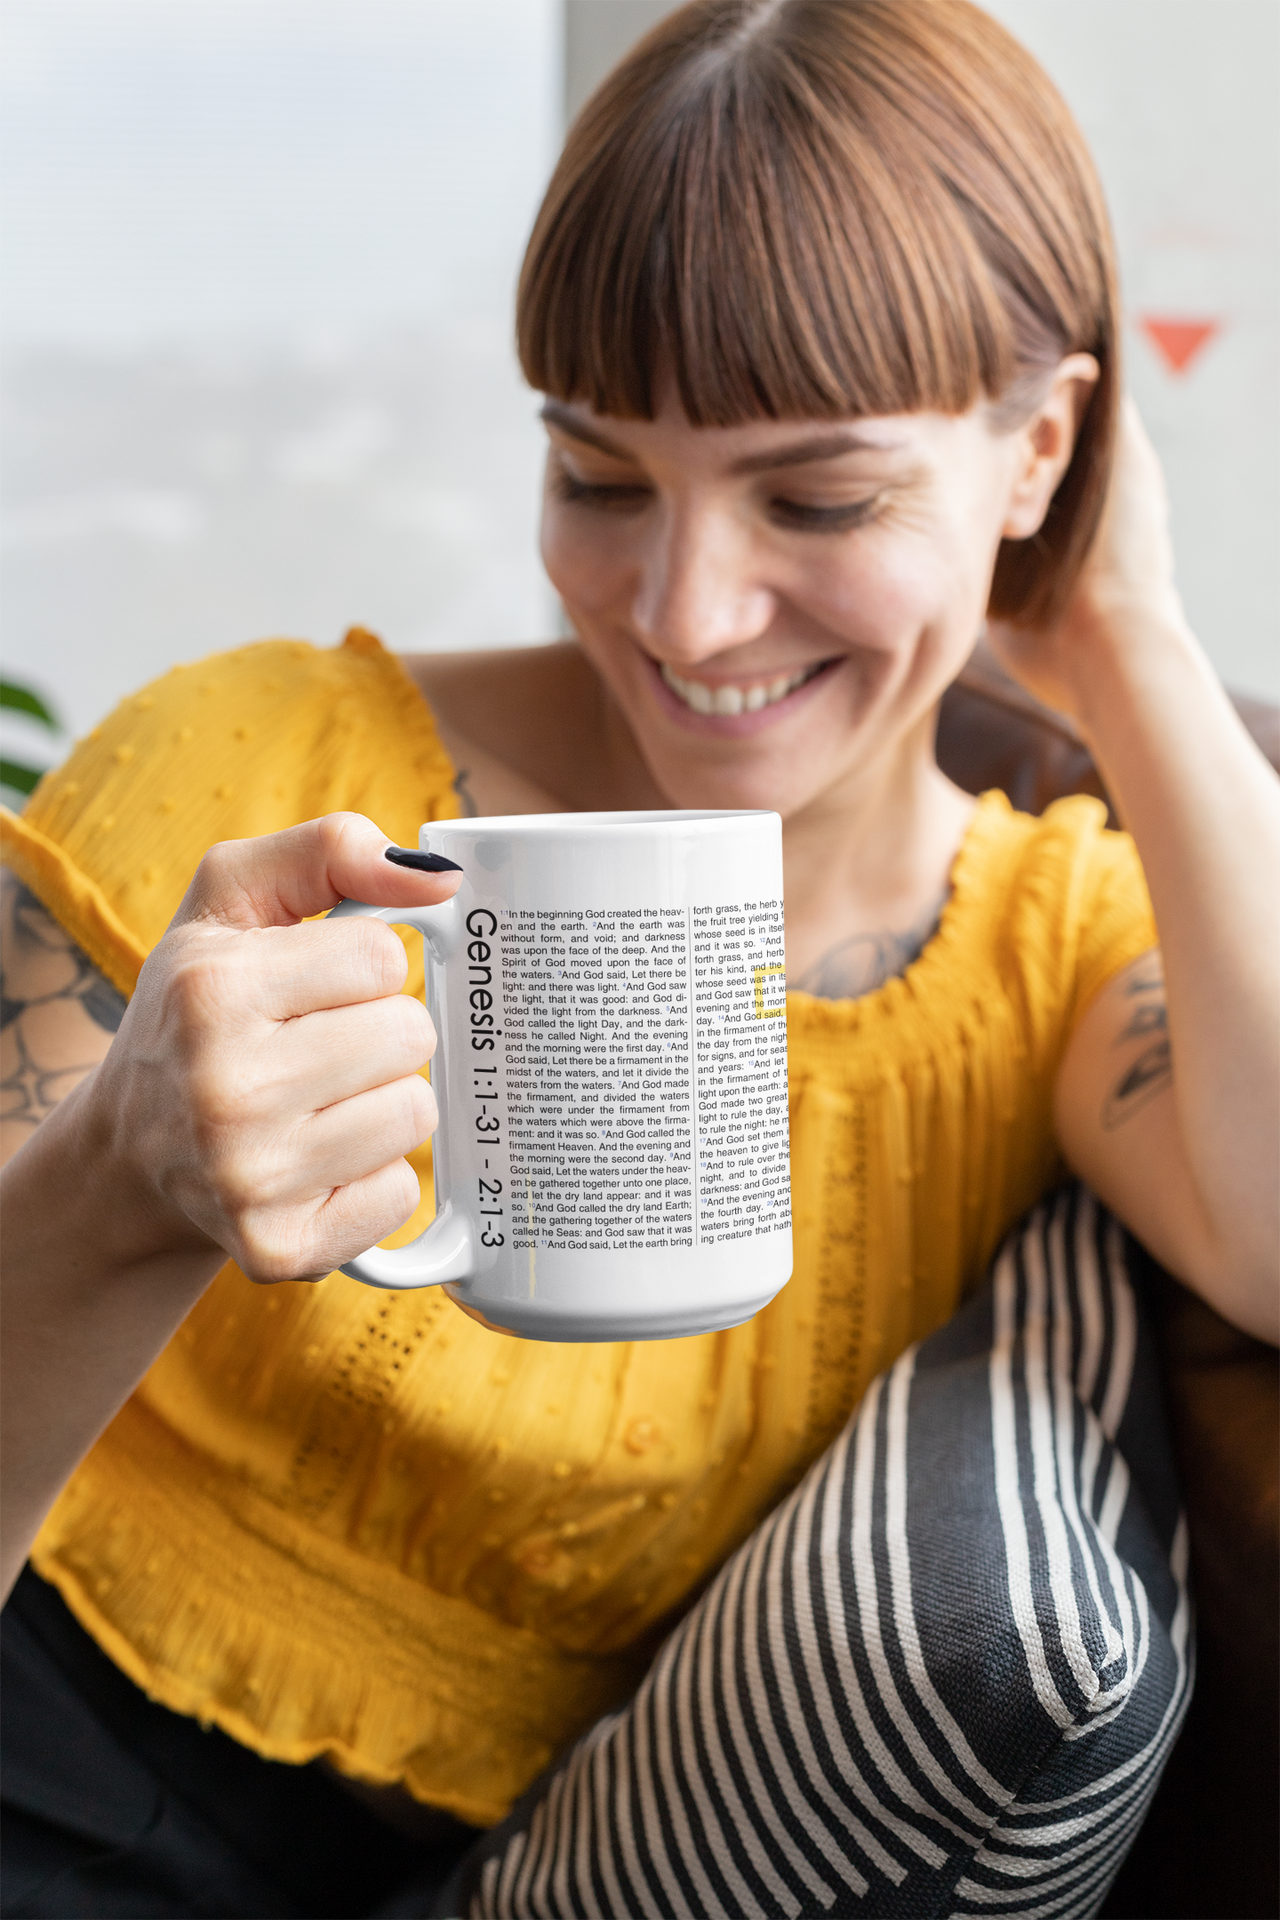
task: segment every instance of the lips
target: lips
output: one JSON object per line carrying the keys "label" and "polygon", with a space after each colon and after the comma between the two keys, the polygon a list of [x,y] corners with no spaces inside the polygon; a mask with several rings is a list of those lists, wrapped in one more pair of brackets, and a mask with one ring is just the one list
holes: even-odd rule
{"label": "lips", "polygon": [[768,681],[723,682],[712,686],[700,680],[680,677],[665,662],[659,666],[661,678],[670,691],[687,707],[696,714],[732,717],[759,712],[783,701],[823,670],[827,662],[820,662],[792,673],[779,675]]}

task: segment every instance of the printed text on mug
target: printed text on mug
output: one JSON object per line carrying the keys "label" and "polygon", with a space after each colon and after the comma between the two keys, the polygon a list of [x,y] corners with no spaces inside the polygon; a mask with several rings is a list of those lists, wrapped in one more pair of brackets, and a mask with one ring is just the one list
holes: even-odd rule
{"label": "printed text on mug", "polygon": [[484,1245],[573,1251],[690,1248],[771,1234],[789,1225],[786,1091],[778,1067],[786,1049],[781,901],[771,899],[711,907],[566,910],[475,908],[467,915],[467,1010],[478,1202]]}

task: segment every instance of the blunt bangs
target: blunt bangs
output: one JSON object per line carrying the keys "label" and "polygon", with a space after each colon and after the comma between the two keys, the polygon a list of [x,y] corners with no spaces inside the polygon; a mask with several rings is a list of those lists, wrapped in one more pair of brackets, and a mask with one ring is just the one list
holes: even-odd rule
{"label": "blunt bangs", "polygon": [[1015,40],[967,0],[695,0],[652,30],[601,85],[575,121],[532,233],[520,281],[516,332],[523,371],[534,389],[618,418],[653,418],[660,380],[672,376],[691,425],[725,427],[760,419],[844,418],[929,410],[961,414],[985,396],[1009,421],[1030,410],[1050,372],[1068,352],[1091,351],[1103,367],[1071,468],[1037,540],[1001,548],[991,608],[1010,617],[1037,618],[1058,602],[1077,572],[1100,513],[1116,413],[1114,275],[1105,207],[1082,137],[1053,85]]}

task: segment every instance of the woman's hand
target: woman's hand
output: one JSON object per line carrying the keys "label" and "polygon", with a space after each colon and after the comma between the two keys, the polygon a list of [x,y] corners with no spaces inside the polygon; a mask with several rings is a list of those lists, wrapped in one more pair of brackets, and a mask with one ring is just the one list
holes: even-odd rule
{"label": "woman's hand", "polygon": [[1185,615],[1175,583],[1168,496],[1159,460],[1131,399],[1124,400],[1112,476],[1099,529],[1067,607],[1050,629],[1026,628],[990,620],[986,635],[1001,664],[1037,699],[1074,719],[1088,734],[1099,650],[1110,651],[1145,642],[1153,631],[1186,633]]}
{"label": "woman's hand", "polygon": [[455,891],[459,879],[398,868],[384,861],[386,837],[359,815],[339,814],[278,835],[216,847],[207,855],[168,931],[148,960],[106,1057],[40,1122],[4,1170],[4,1445],[6,1481],[0,1573],[6,1591],[60,1487],[230,1254],[253,1280],[318,1279],[400,1225],[418,1202],[417,1180],[404,1157],[435,1125],[434,1096],[419,1075],[436,1042],[425,1008],[401,993],[407,971],[403,948],[389,928],[368,918],[305,924],[346,896],[405,908],[439,902]]}
{"label": "woman's hand", "polygon": [[386,837],[359,815],[335,815],[276,836],[215,847],[205,857],[168,931],[145,965],[121,1028],[88,1093],[86,1119],[122,1183],[143,1196],[150,1219],[178,1246],[217,1245],[254,1280],[317,1279],[400,1225],[418,1202],[417,1180],[404,1157],[434,1129],[435,1099],[419,1072],[434,1052],[435,1034],[423,1005],[404,995],[405,949],[388,927],[367,918],[299,924],[346,896],[408,906],[444,899],[456,890],[457,876],[425,876],[385,862]]}

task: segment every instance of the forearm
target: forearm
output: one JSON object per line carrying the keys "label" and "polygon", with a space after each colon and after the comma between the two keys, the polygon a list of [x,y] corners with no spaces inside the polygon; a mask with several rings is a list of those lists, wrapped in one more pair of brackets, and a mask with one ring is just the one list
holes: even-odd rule
{"label": "forearm", "polygon": [[1253,1300],[1250,1317],[1273,1313],[1278,1259],[1275,1170],[1280,1153],[1280,1100],[1277,1096],[1280,1032],[1277,962],[1280,942],[1280,783],[1245,731],[1196,642],[1174,609],[1127,615],[1122,645],[1101,628],[1081,664],[1078,716],[1124,823],[1134,835],[1150,889],[1164,958],[1178,1132],[1224,1275],[1241,1301]]}
{"label": "forearm", "polygon": [[0,1590],[7,1595],[48,1509],[75,1468],[185,1317],[227,1256],[219,1248],[180,1231],[110,1157],[96,1131],[91,1098],[92,1075],[48,1117],[0,1175],[4,1230],[2,1351],[4,1499],[0,1522]]}

